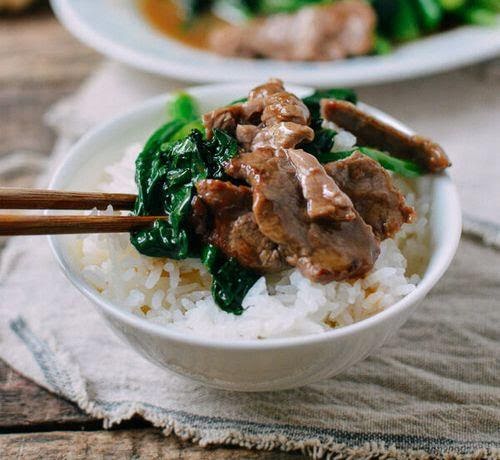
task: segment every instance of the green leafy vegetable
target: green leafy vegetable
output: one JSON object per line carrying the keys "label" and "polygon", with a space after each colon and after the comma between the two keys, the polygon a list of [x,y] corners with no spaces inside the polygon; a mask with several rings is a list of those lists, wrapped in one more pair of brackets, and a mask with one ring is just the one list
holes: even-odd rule
{"label": "green leafy vegetable", "polygon": [[444,10],[451,11],[457,10],[465,6],[467,2],[467,0],[439,0],[440,5]]}
{"label": "green leafy vegetable", "polygon": [[315,91],[313,94],[302,99],[304,103],[308,108],[311,114],[311,126],[315,132],[315,137],[313,141],[309,143],[303,143],[298,147],[316,156],[323,152],[329,152],[333,145],[336,132],[330,129],[321,127],[323,120],[320,113],[320,101],[323,99],[333,99],[344,100],[356,104],[357,102],[357,95],[352,89],[335,88],[334,89],[320,90]]}
{"label": "green leafy vegetable", "polygon": [[185,124],[170,138],[170,142],[184,139],[186,137],[194,130],[201,131],[199,132],[204,132],[204,127],[202,121],[199,119],[197,119]]}
{"label": "green leafy vegetable", "polygon": [[241,98],[233,101],[228,105],[230,106],[238,104],[247,102],[248,100],[248,98],[247,97],[243,97],[245,98]]}
{"label": "green leafy vegetable", "polygon": [[190,122],[195,120],[200,117],[199,113],[199,109],[195,100],[188,94],[184,92],[178,92],[172,100],[168,106],[167,110],[169,117],[173,119],[177,119],[186,122]]}
{"label": "green leafy vegetable", "polygon": [[323,90],[316,90],[313,94],[302,99],[304,103],[308,108],[311,113],[312,120],[314,121],[320,118],[320,101],[323,99],[335,99],[347,101],[356,104],[357,102],[357,96],[355,92],[350,89],[338,88]]}
{"label": "green leafy vegetable", "polygon": [[386,55],[391,53],[393,49],[391,42],[386,38],[379,34],[377,34],[375,38],[374,48],[373,49],[373,53],[377,55]]}
{"label": "green leafy vegetable", "polygon": [[[188,94],[180,93],[171,102],[168,108],[169,113],[174,119],[157,130],[150,138],[136,160],[136,178],[138,193],[135,209],[136,215],[166,215],[166,219],[156,221],[152,227],[132,234],[131,241],[138,251],[147,256],[177,259],[200,255],[199,243],[191,233],[188,221],[191,211],[191,204],[197,182],[206,178],[225,179],[224,164],[238,153],[237,141],[223,131],[215,129],[211,140],[205,139],[202,133],[203,128],[195,101]],[[215,246],[207,246],[202,249],[201,257],[212,275],[212,294],[215,301],[223,310],[236,314],[242,314],[241,302],[248,291],[259,277],[256,273],[243,267],[234,259],[228,259]]]}
{"label": "green leafy vegetable", "polygon": [[478,6],[471,6],[457,12],[457,15],[466,23],[484,26],[493,26],[499,23],[497,12],[488,9],[484,7]]}
{"label": "green leafy vegetable", "polygon": [[212,6],[214,0],[180,0],[180,3],[183,7],[185,12],[186,19],[189,23],[191,21],[203,13],[209,10]]}
{"label": "green leafy vegetable", "polygon": [[241,315],[244,311],[241,305],[243,300],[249,289],[253,286],[260,276],[253,271],[243,267],[233,258],[226,259],[220,250],[216,247],[212,245],[208,245],[203,248],[201,258],[202,262],[207,268],[212,277],[212,284],[211,291],[214,299],[221,309],[236,315]]}
{"label": "green leafy vegetable", "polygon": [[359,151],[376,161],[384,168],[402,176],[410,178],[414,178],[423,174],[423,172],[419,165],[409,160],[404,160],[393,157],[388,154],[372,148],[364,147],[358,147],[350,150],[338,152],[325,152],[317,156],[318,160],[322,163],[326,163],[339,160],[344,159],[352,155],[355,151]]}
{"label": "green leafy vegetable", "polygon": [[438,28],[443,18],[444,12],[441,7],[438,0],[414,0],[416,9],[418,14],[420,18],[420,23],[425,31],[432,31]]}
{"label": "green leafy vegetable", "polygon": [[317,157],[319,157],[322,153],[326,152],[330,152],[334,143],[334,139],[337,133],[333,130],[325,128],[320,127],[315,129],[315,137],[313,141],[299,145],[299,148],[301,148],[307,152]]}
{"label": "green leafy vegetable", "polygon": [[215,129],[213,139],[209,141],[205,140],[201,132],[195,129],[188,136],[176,141],[177,132],[171,136],[172,141],[163,143],[153,152],[147,152],[147,166],[144,161],[145,152],[141,153],[136,163],[137,179],[140,191],[136,206],[136,214],[155,215],[167,214],[168,220],[158,222],[150,229],[143,230],[132,235],[132,243],[141,253],[151,256],[182,259],[190,255],[188,220],[191,210],[191,201],[195,191],[195,184],[204,178],[224,178],[224,163],[237,154],[237,141],[223,132]]}
{"label": "green leafy vegetable", "polygon": [[258,3],[257,13],[263,15],[281,13],[290,13],[298,10],[304,7],[313,5],[314,4],[327,4],[333,2],[330,0],[260,0]]}
{"label": "green leafy vegetable", "polygon": [[[189,136],[182,140],[164,143],[154,153],[149,169],[143,169],[140,155],[136,165],[138,178],[147,176],[147,185],[139,195],[136,206],[136,213],[148,215],[157,215],[166,214],[168,220],[155,222],[154,227],[132,234],[131,241],[138,251],[145,255],[159,257],[169,257],[175,259],[182,259],[187,257],[189,253],[189,236],[186,222],[191,210],[191,201],[196,183],[207,177],[207,171],[200,154],[199,142],[202,134],[198,131],[193,131]],[[138,181],[138,187],[141,188],[142,181]]]}
{"label": "green leafy vegetable", "polygon": [[148,256],[165,257],[180,259],[187,257],[189,250],[189,236],[184,224],[190,212],[190,203],[195,182],[206,176],[205,166],[200,157],[198,146],[200,132],[196,131],[196,135],[186,137],[193,129],[201,126],[198,110],[195,101],[187,93],[179,93],[173,98],[168,107],[168,113],[175,118],[161,127],[150,137],[136,161],[136,179],[138,194],[134,211],[135,215],[166,215],[167,219],[158,221],[150,228],[131,234],[131,241],[138,251]]}
{"label": "green leafy vegetable", "polygon": [[415,7],[410,0],[398,0],[396,12],[391,25],[391,35],[394,40],[398,41],[408,41],[416,39],[421,35],[418,15]]}
{"label": "green leafy vegetable", "polygon": [[206,142],[203,153],[203,157],[208,169],[208,177],[216,179],[222,179],[226,177],[224,170],[224,164],[234,157],[238,154],[238,147],[236,139],[224,132],[218,129],[214,129],[212,139]]}
{"label": "green leafy vegetable", "polygon": [[138,197],[134,211],[136,215],[145,215],[147,209],[152,214],[161,210],[154,207],[150,201],[153,196],[153,188],[152,184],[153,174],[153,163],[157,158],[160,146],[171,139],[185,124],[182,120],[172,120],[161,127],[150,137],[136,161],[136,181],[138,188]]}

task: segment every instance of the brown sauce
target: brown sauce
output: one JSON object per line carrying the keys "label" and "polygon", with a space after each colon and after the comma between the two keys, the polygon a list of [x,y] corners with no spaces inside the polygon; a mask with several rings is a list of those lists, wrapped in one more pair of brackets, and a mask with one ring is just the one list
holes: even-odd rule
{"label": "brown sauce", "polygon": [[226,23],[222,20],[210,14],[206,14],[201,18],[195,21],[195,23],[187,27],[184,22],[184,17],[182,9],[172,0],[139,0],[139,7],[146,20],[158,30],[169,37],[177,40],[188,46],[201,49],[205,49],[209,48],[208,39],[209,32],[215,27]]}

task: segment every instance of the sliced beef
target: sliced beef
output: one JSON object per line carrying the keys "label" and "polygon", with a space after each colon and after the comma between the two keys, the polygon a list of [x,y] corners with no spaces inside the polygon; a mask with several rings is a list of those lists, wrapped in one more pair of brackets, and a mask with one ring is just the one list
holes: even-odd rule
{"label": "sliced beef", "polygon": [[265,102],[267,97],[273,94],[285,91],[285,89],[282,81],[278,79],[271,79],[264,84],[256,87],[250,91],[247,101],[243,106],[243,110],[245,115],[245,119],[254,124],[259,124],[261,116],[265,106]]}
{"label": "sliced beef", "polygon": [[242,106],[242,104],[238,104],[229,106],[216,109],[203,115],[203,123],[209,140],[212,136],[214,129],[220,129],[232,135],[236,132],[236,128],[244,116]]}
{"label": "sliced beef", "polygon": [[263,57],[286,60],[335,60],[349,56],[366,54],[373,49],[376,21],[376,16],[372,7],[364,0],[341,0],[330,5],[306,7],[293,14],[279,14],[257,19],[240,26],[228,25],[215,30],[210,37],[211,48],[218,53],[230,56],[255,57]]}
{"label": "sliced beef", "polygon": [[[262,102],[270,95],[281,92],[285,91],[284,84],[282,80],[274,78],[270,78],[265,84],[258,86],[251,90],[248,96],[248,101],[253,103]],[[262,109],[263,111],[263,104]]]}
{"label": "sliced beef", "polygon": [[302,100],[293,94],[285,91],[272,94],[266,97],[265,102],[265,106],[262,115],[261,120],[267,127],[282,122],[291,122],[303,125],[308,125],[310,121],[310,112]]}
{"label": "sliced beef", "polygon": [[223,130],[230,134],[235,135],[241,147],[245,150],[250,150],[269,146],[276,148],[292,148],[302,142],[311,142],[314,138],[314,131],[308,126],[310,119],[310,112],[300,98],[284,90],[281,80],[272,79],[265,84],[255,88],[251,91],[246,102],[214,110],[202,116],[208,139],[212,137],[212,133],[215,128]]}
{"label": "sliced beef", "polygon": [[401,227],[405,223],[412,221],[415,215],[414,209],[406,204],[404,197],[395,186],[390,175],[375,161],[363,154],[357,152],[343,160],[329,163],[325,165],[325,170],[335,181],[343,192],[349,196],[358,212],[366,223],[371,226],[376,236],[381,240],[392,237]]}
{"label": "sliced beef", "polygon": [[322,117],[349,131],[357,137],[357,144],[361,146],[368,146],[384,150],[396,157],[415,161],[425,170],[432,173],[441,171],[450,166],[451,164],[446,154],[440,146],[430,140],[420,136],[407,134],[367,114],[351,103],[337,100],[322,100],[321,105],[321,111]]}
{"label": "sliced beef", "polygon": [[245,151],[249,151],[255,138],[260,130],[261,129],[257,126],[249,124],[239,124],[236,128],[236,138],[238,142],[243,148]]}
{"label": "sliced beef", "polygon": [[306,211],[310,219],[354,220],[356,217],[353,204],[350,199],[338,186],[332,178],[327,174],[325,170],[315,157],[302,150],[289,149],[284,151],[294,168],[296,177],[301,185],[302,194],[306,201]]}
{"label": "sliced beef", "polygon": [[204,239],[219,248],[229,257],[234,257],[244,266],[262,272],[272,272],[282,270],[286,265],[278,249],[277,245],[261,233],[255,221],[252,211],[252,192],[247,186],[236,186],[229,182],[208,179],[198,182],[196,186],[198,199],[207,207],[207,213],[211,218],[211,223],[203,227],[199,225],[195,227],[204,230]]}
{"label": "sliced beef", "polygon": [[191,205],[191,213],[189,217],[189,226],[193,229],[196,234],[204,238],[208,235],[210,223],[210,219],[209,212],[205,204],[198,195],[195,195],[192,200]]}
{"label": "sliced beef", "polygon": [[313,281],[325,283],[335,280],[341,280],[364,275],[372,268],[379,253],[378,243],[371,229],[354,210],[355,218],[349,221],[337,221],[327,218],[315,221],[310,219],[307,213],[305,200],[294,167],[283,150],[275,152],[271,149],[259,149],[252,152],[243,154],[231,161],[227,169],[227,173],[238,179],[245,179],[253,188],[253,214],[260,231],[271,240],[279,245],[280,252],[284,254],[288,263],[299,268],[304,275]]}
{"label": "sliced beef", "polygon": [[235,257],[242,265],[263,273],[278,272],[288,267],[276,243],[263,235],[256,222],[253,212],[250,211],[237,218],[232,226],[228,240],[229,246],[228,251],[228,255]]}
{"label": "sliced beef", "polygon": [[293,148],[297,145],[303,142],[311,142],[314,138],[315,134],[313,129],[306,125],[289,122],[280,122],[273,125],[256,130],[253,138],[250,143],[248,150],[252,150],[265,147],[271,147],[276,149],[281,148]]}

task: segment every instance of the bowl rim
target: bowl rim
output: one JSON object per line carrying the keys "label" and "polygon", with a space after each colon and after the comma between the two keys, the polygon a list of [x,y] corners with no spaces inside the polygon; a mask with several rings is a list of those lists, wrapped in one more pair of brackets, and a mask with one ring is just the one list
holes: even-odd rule
{"label": "bowl rim", "polygon": [[[449,266],[457,250],[461,234],[461,210],[457,190],[448,172],[432,176],[433,186],[439,188],[439,194],[444,198],[450,224],[442,242],[430,256],[429,266],[416,289],[391,306],[373,316],[343,327],[319,333],[292,337],[257,339],[216,339],[186,334],[152,322],[138,316],[102,296],[73,268],[59,236],[54,235],[48,236],[49,244],[60,268],[74,286],[104,312],[113,318],[145,333],[180,343],[214,349],[235,349],[248,351],[297,347],[325,342],[348,335],[358,333],[374,327],[408,309],[418,301],[422,300],[443,275]],[[94,139],[104,135],[108,132],[117,132],[122,124],[126,124],[131,118],[143,116],[164,106],[173,93],[169,92],[146,100],[127,111],[92,129],[80,138],[72,147],[52,176],[49,185],[49,189],[57,189],[73,163],[92,150],[86,148]],[[184,89],[195,97],[202,97],[211,93],[235,90],[248,91],[252,84],[246,83],[226,84],[222,83],[198,86]],[[374,115],[410,133],[414,132],[397,120],[381,111],[366,104],[360,104]],[[313,89],[301,86],[286,85],[292,91],[311,91]]]}

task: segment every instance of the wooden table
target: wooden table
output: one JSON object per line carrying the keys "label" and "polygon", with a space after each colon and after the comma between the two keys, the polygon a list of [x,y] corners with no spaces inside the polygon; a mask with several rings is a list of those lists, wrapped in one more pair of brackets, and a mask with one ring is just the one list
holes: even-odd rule
{"label": "wooden table", "polygon": [[[0,458],[13,458],[131,458],[250,459],[254,458],[275,459],[300,458],[299,455],[272,452],[262,453],[233,448],[216,448],[207,450],[179,441],[173,437],[165,438],[160,430],[139,418],[124,423],[110,431],[102,430],[102,422],[86,415],[73,404],[54,395],[19,375],[0,360]],[[49,155],[54,141],[54,134],[43,123],[42,117],[51,104],[74,91],[85,77],[95,69],[101,59],[96,53],[77,42],[58,24],[47,5],[42,4],[20,17],[0,17],[0,157],[17,150],[27,150]],[[34,177],[21,170],[18,174],[1,181],[0,185],[29,185]]]}

